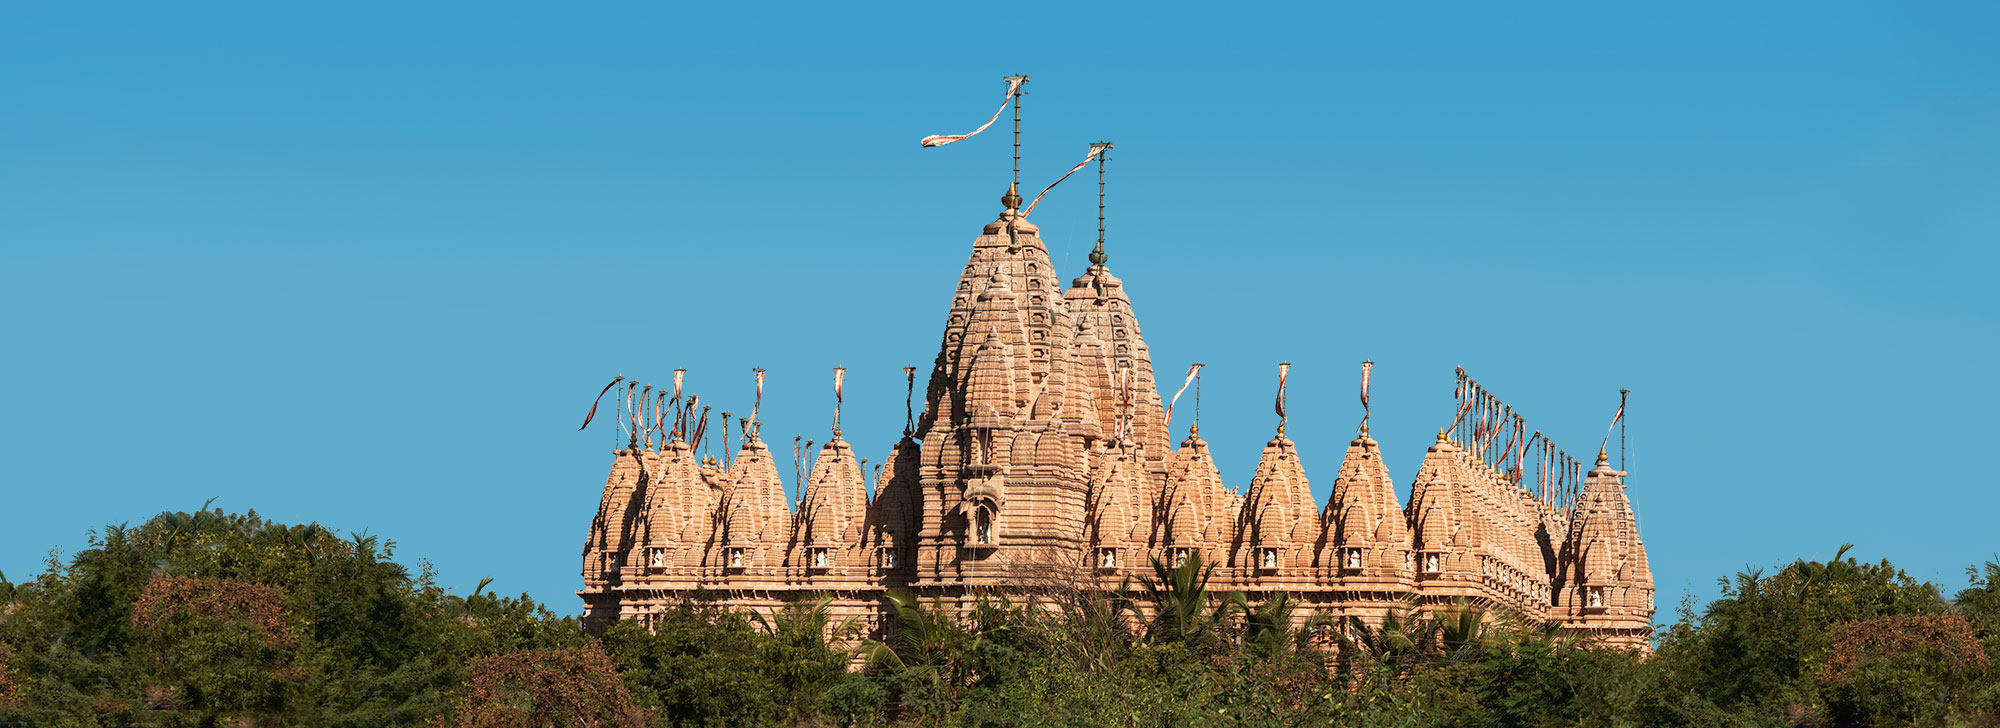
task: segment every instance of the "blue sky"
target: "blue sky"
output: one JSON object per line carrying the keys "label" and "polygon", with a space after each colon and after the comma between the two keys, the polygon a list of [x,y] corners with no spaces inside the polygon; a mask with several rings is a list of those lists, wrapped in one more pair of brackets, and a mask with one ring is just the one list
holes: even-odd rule
{"label": "blue sky", "polygon": [[[1457,4],[1229,9],[1214,5],[637,6],[345,4],[337,8],[156,5],[101,9],[9,2],[0,36],[0,571],[21,579],[53,548],[73,554],[91,529],[203,503],[384,535],[460,590],[485,576],[573,613],[581,544],[610,460],[610,430],[572,431],[590,396],[614,373],[662,383],[681,365],[704,400],[741,413],[750,399],[749,367],[767,367],[766,440],[826,439],[830,367],[849,366],[846,432],[874,460],[902,425],[901,366],[931,361],[956,273],[1005,186],[1009,161],[1004,133],[924,151],[917,138],[972,128],[997,104],[1002,74],[1030,73],[1023,184],[1052,180],[1098,139],[1112,140],[1109,249],[1162,372],[1206,361],[1202,424],[1229,481],[1242,486],[1270,429],[1275,363],[1293,361],[1291,431],[1323,500],[1356,419],[1357,362],[1375,360],[1375,431],[1405,492],[1432,434],[1451,419],[1452,367],[1462,366],[1580,457],[1630,387],[1631,487],[1665,607],[1739,569],[1831,554],[1843,540],[1955,591],[1968,564],[1993,557],[1995,360],[2000,256],[2000,10],[1989,4],[1678,4],[1666,9]],[[1096,223],[1090,185],[1074,179],[1036,211],[1057,266],[1080,272]]]}

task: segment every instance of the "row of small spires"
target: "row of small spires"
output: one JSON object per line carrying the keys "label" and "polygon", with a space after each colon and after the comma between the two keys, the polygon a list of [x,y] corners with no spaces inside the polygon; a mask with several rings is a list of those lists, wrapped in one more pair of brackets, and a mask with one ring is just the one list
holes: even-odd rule
{"label": "row of small spires", "polygon": [[[1463,442],[1450,434],[1454,428],[1439,428],[1437,442],[1446,442],[1479,458],[1524,495],[1552,510],[1573,510],[1575,497],[1584,479],[1582,463],[1553,448],[1538,461],[1537,489],[1522,486],[1526,467],[1521,461],[1503,470],[1498,464],[1480,457],[1475,442]],[[654,450],[654,432],[660,433],[660,450],[666,450],[670,444],[688,444],[691,450],[704,450],[698,461],[707,468],[732,468],[732,462],[728,462],[728,429],[730,412],[724,412],[723,459],[704,451],[707,407],[698,416],[700,420],[692,430],[677,425],[671,430],[643,426],[628,439],[629,448]],[[806,463],[818,459],[817,444],[799,435],[792,438],[792,463],[795,495],[804,496],[804,478]],[[738,424],[744,433],[744,445],[758,437],[760,430],[751,418],[738,418]],[[676,416],[676,422],[684,422],[698,402],[698,395]],[[1597,466],[1606,466],[1610,460],[1607,448],[1598,448]],[[863,475],[868,474],[868,458],[857,458]],[[1188,425],[1189,436],[1200,435],[1200,423]],[[1363,439],[1368,435],[1368,423],[1365,419],[1358,429]],[[664,412],[656,411],[656,421],[664,426]],[[840,439],[840,428],[836,427],[830,444]],[[882,464],[877,464],[874,480],[879,481]],[[912,434],[906,427],[904,437]]]}
{"label": "row of small spires", "polygon": [[[1550,442],[1539,430],[1525,438],[1525,420],[1458,368],[1457,415],[1452,424],[1442,430],[1456,433],[1454,440],[1469,442],[1496,470],[1511,456],[1518,466],[1526,450],[1538,442]],[[685,434],[688,422],[706,418],[693,415],[700,399],[698,394],[683,399],[682,390],[686,369],[676,368],[672,391],[663,388],[654,396],[655,386],[630,379],[621,407],[620,432],[627,432],[635,443],[643,433],[649,438],[654,431],[671,432],[676,440]],[[751,416],[743,420],[746,435],[762,424],[758,418],[766,369],[752,368],[756,389]],[[1285,392],[1290,363],[1281,361],[1276,406],[1279,433],[1284,432],[1287,419]],[[837,437],[840,431],[840,416],[846,367],[833,367],[835,403],[833,430]],[[913,400],[915,367],[902,367],[906,380],[906,432],[914,431]],[[1365,412],[1358,431],[1367,432],[1369,413],[1369,371],[1374,362],[1366,360],[1363,365],[1360,400]],[[603,396],[627,378],[619,374],[599,392],[578,431],[585,429],[593,421]],[[1621,424],[1628,390],[1621,390],[1621,401],[1611,427]],[[1197,382],[1202,364],[1197,363],[1190,369],[1189,382]],[[1510,433],[1507,445],[1496,449],[1500,432]],[[1168,412],[1187,387],[1185,383],[1166,407]],[[664,419],[670,412],[675,418],[670,431]],[[1607,429],[1605,444],[1601,444],[1600,455],[1605,455],[1610,433]],[[654,414],[650,419],[644,414],[650,400]],[[1198,419],[1189,432],[1198,432]],[[703,414],[713,408],[702,408]]]}

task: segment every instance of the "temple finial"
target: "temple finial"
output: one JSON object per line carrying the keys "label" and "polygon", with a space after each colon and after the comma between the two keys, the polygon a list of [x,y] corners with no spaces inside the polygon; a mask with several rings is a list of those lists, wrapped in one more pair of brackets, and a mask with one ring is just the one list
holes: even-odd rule
{"label": "temple finial", "polygon": [[1099,173],[1099,230],[1094,249],[1089,255],[1088,260],[1095,267],[1104,266],[1109,259],[1104,249],[1105,237],[1105,166],[1108,159],[1108,153],[1115,145],[1106,141],[1098,141],[1089,146],[1094,150],[1098,150]]}
{"label": "temple finial", "polygon": [[1014,118],[1013,145],[1013,174],[1008,197],[1012,199],[1012,204],[1007,205],[1009,209],[1018,209],[1019,205],[1018,185],[1019,179],[1021,139],[1021,97],[1025,95],[1025,84],[1031,79],[1025,74],[1015,74],[1002,79],[1017,89],[1013,96]]}

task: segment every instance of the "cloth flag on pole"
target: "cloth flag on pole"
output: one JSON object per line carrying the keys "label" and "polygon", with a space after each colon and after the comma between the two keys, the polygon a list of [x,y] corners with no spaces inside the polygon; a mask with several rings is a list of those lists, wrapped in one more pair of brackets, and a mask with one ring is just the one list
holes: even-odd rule
{"label": "cloth flag on pole", "polygon": [[[755,384],[755,397],[753,401],[753,409],[750,420],[752,428],[760,429],[761,425],[759,415],[765,379],[765,370],[761,368],[753,368]],[[746,439],[750,436],[746,434]]]}
{"label": "cloth flag on pole", "polygon": [[1612,421],[1602,442],[1600,448],[1600,454],[1604,453],[1608,445],[1609,436],[1615,431],[1619,422],[1622,418],[1625,408],[1625,397],[1621,394],[1621,401]]}
{"label": "cloth flag on pole", "polygon": [[1369,416],[1370,409],[1369,390],[1372,361],[1363,361],[1362,366],[1362,374],[1359,398],[1364,410],[1364,424]]}
{"label": "cloth flag on pole", "polygon": [[1173,409],[1178,399],[1195,380],[1200,370],[1204,365],[1200,363],[1192,364],[1183,383],[1170,400],[1165,412],[1166,424],[1171,427]]}
{"label": "cloth flag on pole", "polygon": [[623,381],[622,375],[614,378],[600,393],[594,401],[583,422],[578,431],[580,431],[586,428],[594,418],[594,416],[601,402],[602,397],[619,382]]}
{"label": "cloth flag on pole", "polygon": [[628,382],[628,389],[625,396],[625,412],[630,424],[628,435],[633,442],[637,440],[639,428],[639,416],[633,405],[634,393],[639,385],[638,381],[634,380]]}
{"label": "cloth flag on pole", "polygon": [[1013,99],[1023,79],[1009,79],[1009,84],[1001,105],[990,120],[970,133],[959,135],[933,135],[927,136],[920,140],[920,145],[926,148],[942,146],[968,138],[983,132],[995,123],[1005,111],[1008,105]]}
{"label": "cloth flag on pole", "polygon": [[1031,214],[1042,199],[1051,190],[1074,173],[1086,166],[1103,152],[1104,148],[1093,145],[1083,161],[1073,167],[1067,172],[1042,190],[1020,215],[1024,218]]}
{"label": "cloth flag on pole", "polygon": [[1276,413],[1280,420],[1281,427],[1286,420],[1285,405],[1285,388],[1290,365],[1286,362],[1280,364],[1279,369],[1280,377],[1275,406]]}

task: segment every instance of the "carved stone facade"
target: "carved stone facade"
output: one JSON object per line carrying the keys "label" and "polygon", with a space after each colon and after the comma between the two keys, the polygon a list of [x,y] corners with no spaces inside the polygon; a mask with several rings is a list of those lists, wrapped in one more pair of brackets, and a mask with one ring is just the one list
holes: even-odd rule
{"label": "carved stone facade", "polygon": [[1100,254],[1064,289],[1035,226],[1008,208],[977,237],[952,299],[920,416],[883,463],[872,500],[855,450],[837,433],[819,453],[795,512],[769,449],[752,428],[732,460],[703,460],[679,437],[653,448],[637,444],[617,451],[583,555],[585,622],[597,629],[618,618],[644,621],[699,589],[735,607],[769,611],[808,593],[832,596],[834,616],[882,625],[888,588],[958,601],[1057,574],[1081,574],[1087,583],[1109,588],[1152,573],[1151,559],[1174,563],[1197,551],[1216,567],[1213,588],[1243,590],[1254,602],[1283,591],[1301,600],[1300,619],[1317,611],[1376,618],[1398,605],[1448,606],[1462,599],[1643,650],[1652,632],[1653,584],[1621,474],[1599,461],[1571,508],[1556,509],[1442,434],[1429,449],[1403,507],[1376,441],[1364,433],[1348,445],[1326,505],[1316,502],[1297,448],[1280,427],[1241,493],[1222,482],[1206,442],[1193,430],[1174,446],[1132,302]]}

